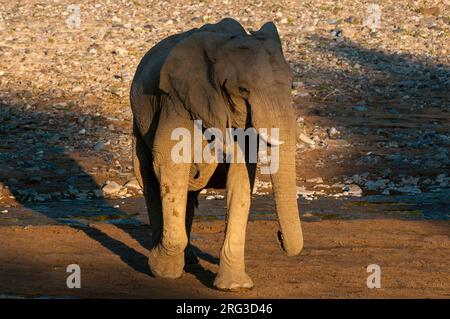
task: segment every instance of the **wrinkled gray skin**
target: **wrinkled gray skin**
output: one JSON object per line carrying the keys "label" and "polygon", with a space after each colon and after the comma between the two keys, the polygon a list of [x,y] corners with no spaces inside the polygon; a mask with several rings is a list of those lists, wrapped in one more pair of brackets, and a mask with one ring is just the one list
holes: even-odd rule
{"label": "wrinkled gray skin", "polygon": [[198,262],[189,243],[190,230],[199,191],[206,187],[226,188],[228,212],[225,237],[220,256],[220,268],[213,285],[219,289],[230,290],[253,287],[253,282],[245,271],[244,256],[245,236],[256,165],[243,163],[219,164],[175,164],[171,158],[171,149],[178,141],[171,140],[171,132],[178,127],[190,129],[193,137],[193,120],[201,119],[205,128],[213,127],[223,130],[227,127],[244,128],[280,128],[280,140],[285,143],[279,146],[280,161],[278,171],[271,176],[280,229],[277,235],[281,250],[290,256],[298,255],[302,251],[303,239],[296,197],[295,139],[296,126],[290,93],[292,82],[292,73],[283,56],[278,31],[273,23],[266,23],[260,30],[249,35],[238,22],[232,19],[225,19],[216,24],[210,24],[167,38],[156,45],[144,56],[137,69],[131,88],[131,105],[134,117],[133,144],[133,162],[136,175],[144,190],[152,231],[153,244],[149,256],[149,265],[154,276],[176,279],[182,275],[185,263]]}

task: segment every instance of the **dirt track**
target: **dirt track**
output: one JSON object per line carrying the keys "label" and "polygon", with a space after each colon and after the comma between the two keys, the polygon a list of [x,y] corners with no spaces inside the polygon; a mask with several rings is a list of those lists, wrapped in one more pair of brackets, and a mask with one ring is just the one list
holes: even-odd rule
{"label": "dirt track", "polygon": [[[252,291],[229,293],[221,292],[211,288],[213,279],[218,267],[218,254],[223,236],[223,222],[197,222],[194,227],[194,244],[200,251],[200,264],[188,267],[184,276],[175,281],[157,279],[149,276],[147,261],[147,248],[150,238],[147,227],[121,228],[106,224],[92,224],[90,228],[74,229],[67,226],[0,227],[0,291],[8,296],[51,296],[147,298],[169,297],[188,298],[204,297],[221,298],[332,298],[354,297],[359,298],[412,298],[427,297],[448,298],[450,290],[450,222],[373,220],[369,221],[327,221],[303,223],[305,236],[305,248],[300,257],[289,258],[282,255],[275,242],[276,223],[271,221],[255,221],[249,223],[246,256],[248,272],[256,283]],[[75,262],[81,266],[81,289],[66,289],[66,266]],[[381,289],[368,289],[366,285],[367,276],[366,267],[370,264],[378,264],[381,268]]]}

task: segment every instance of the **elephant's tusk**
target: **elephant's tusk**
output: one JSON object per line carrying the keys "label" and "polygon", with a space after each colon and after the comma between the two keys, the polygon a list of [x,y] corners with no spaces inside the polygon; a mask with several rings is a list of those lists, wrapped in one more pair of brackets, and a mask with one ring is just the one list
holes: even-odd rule
{"label": "elephant's tusk", "polygon": [[280,141],[272,137],[270,137],[264,132],[263,132],[259,134],[260,136],[264,141],[272,146],[278,146],[284,143],[283,141]]}

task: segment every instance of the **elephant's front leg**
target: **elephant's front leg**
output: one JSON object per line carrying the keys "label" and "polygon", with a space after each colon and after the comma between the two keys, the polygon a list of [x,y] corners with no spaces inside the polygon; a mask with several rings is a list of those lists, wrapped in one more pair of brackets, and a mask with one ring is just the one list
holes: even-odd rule
{"label": "elephant's front leg", "polygon": [[188,243],[185,221],[186,219],[186,209],[188,188],[189,168],[190,164],[168,164],[159,166],[158,177],[160,185],[163,219],[163,228],[161,240],[158,244],[150,250],[149,259],[149,264],[152,272],[155,276],[174,279],[182,276],[184,265],[184,251]]}
{"label": "elephant's front leg", "polygon": [[253,184],[255,164],[233,163],[230,164],[227,176],[227,199],[228,213],[225,238],[220,257],[220,264],[219,271],[214,282],[214,286],[219,289],[228,290],[233,290],[243,288],[252,288],[253,284],[252,279],[246,274],[244,257],[246,230],[249,212],[251,196],[251,184]]}

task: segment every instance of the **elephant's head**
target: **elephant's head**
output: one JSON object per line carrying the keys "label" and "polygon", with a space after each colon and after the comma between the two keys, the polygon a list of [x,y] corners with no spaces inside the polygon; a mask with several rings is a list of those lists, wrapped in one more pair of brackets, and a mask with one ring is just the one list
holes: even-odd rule
{"label": "elephant's head", "polygon": [[188,112],[193,119],[201,119],[205,127],[215,127],[223,130],[227,127],[253,127],[257,130],[261,128],[279,128],[279,140],[265,135],[265,139],[275,147],[279,147],[279,161],[278,170],[271,174],[276,207],[281,231],[277,234],[282,249],[287,255],[292,256],[299,254],[303,246],[303,241],[296,196],[296,167],[295,163],[296,143],[296,123],[291,98],[292,72],[283,55],[279,36],[274,23],[266,23],[260,30],[249,35],[241,28],[236,28],[234,33],[206,32],[197,32],[178,44],[169,55],[161,71],[160,80],[160,89],[176,101],[172,104],[184,113]]}

